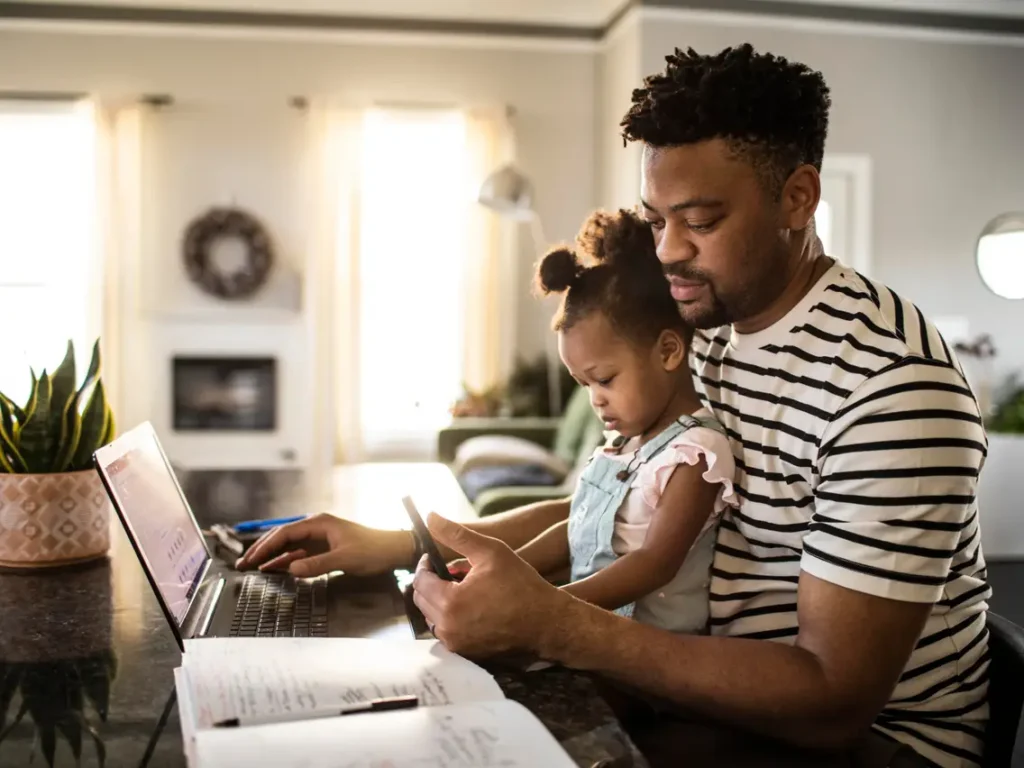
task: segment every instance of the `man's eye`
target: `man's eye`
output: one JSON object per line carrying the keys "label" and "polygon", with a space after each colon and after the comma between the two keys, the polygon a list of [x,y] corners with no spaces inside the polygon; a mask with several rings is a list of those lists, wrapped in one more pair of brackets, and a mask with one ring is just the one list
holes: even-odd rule
{"label": "man's eye", "polygon": [[645,219],[646,223],[654,230],[659,230],[664,228],[665,224],[664,220],[655,220]]}
{"label": "man's eye", "polygon": [[703,233],[710,232],[718,222],[717,220],[709,222],[696,222],[688,223],[687,225],[690,230],[699,233]]}

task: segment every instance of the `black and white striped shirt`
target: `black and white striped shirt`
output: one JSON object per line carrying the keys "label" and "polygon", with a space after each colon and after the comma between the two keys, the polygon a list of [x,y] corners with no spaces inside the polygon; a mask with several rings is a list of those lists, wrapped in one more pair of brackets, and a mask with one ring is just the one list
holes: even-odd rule
{"label": "black and white striped shirt", "polygon": [[737,461],[736,483],[742,506],[727,513],[720,530],[711,581],[711,624],[714,633],[793,643],[797,633],[797,583],[801,571],[856,591],[901,601],[934,603],[933,611],[891,698],[875,726],[941,766],[976,765],[988,714],[987,584],[974,492],[988,446],[976,401],[950,348],[915,306],[837,262],[785,318],[762,332],[741,336],[728,327],[696,333],[692,368],[703,400],[727,429]]}

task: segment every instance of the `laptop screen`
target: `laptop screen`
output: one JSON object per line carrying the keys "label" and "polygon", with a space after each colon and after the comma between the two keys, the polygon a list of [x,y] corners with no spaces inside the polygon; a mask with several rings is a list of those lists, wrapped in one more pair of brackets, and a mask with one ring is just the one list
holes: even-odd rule
{"label": "laptop screen", "polygon": [[96,454],[99,467],[106,477],[108,489],[121,513],[154,584],[159,591],[168,611],[180,628],[186,615],[210,556],[198,527],[151,427],[145,424],[131,431]]}

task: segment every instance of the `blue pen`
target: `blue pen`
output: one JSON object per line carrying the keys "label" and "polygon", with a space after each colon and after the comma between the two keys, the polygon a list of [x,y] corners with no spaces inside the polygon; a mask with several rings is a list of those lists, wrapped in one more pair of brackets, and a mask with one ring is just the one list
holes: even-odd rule
{"label": "blue pen", "polygon": [[249,521],[236,524],[232,527],[235,533],[248,533],[257,532],[289,523],[304,520],[306,516],[296,516],[292,517]]}

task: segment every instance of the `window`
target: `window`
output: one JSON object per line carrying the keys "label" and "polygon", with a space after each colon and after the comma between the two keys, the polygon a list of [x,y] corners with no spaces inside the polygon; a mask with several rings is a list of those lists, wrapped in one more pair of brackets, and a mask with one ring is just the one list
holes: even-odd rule
{"label": "window", "polygon": [[0,323],[4,330],[4,351],[0,358],[0,390],[20,403],[27,397],[30,385],[28,366],[53,369],[61,360],[68,338],[75,342],[79,371],[87,365],[92,343],[98,331],[91,289],[96,261],[96,147],[94,123],[90,108],[81,105],[22,102],[0,102]]}
{"label": "window", "polygon": [[422,455],[429,450],[438,429],[449,419],[449,408],[460,392],[463,368],[464,308],[470,208],[475,202],[465,114],[455,111],[413,110],[372,110],[365,115],[362,133],[359,256],[359,380],[362,445],[369,456]]}
{"label": "window", "polygon": [[816,230],[826,253],[868,277],[872,275],[870,248],[871,166],[870,157],[857,155],[827,155],[824,159],[821,172],[821,197],[815,215]]}

